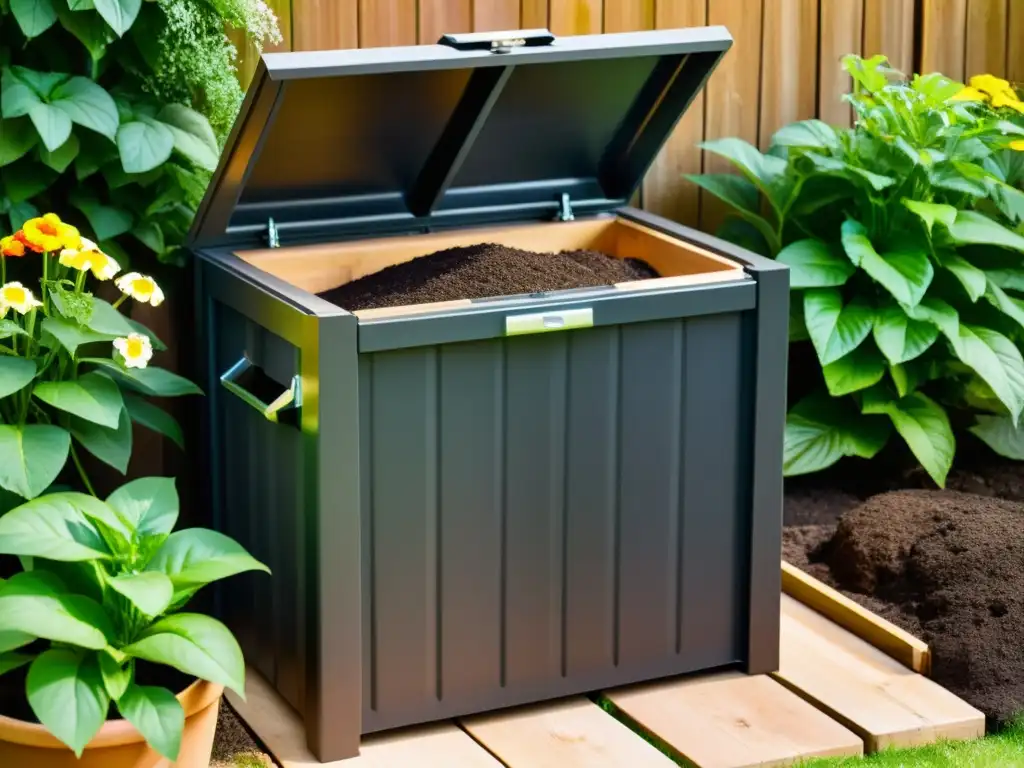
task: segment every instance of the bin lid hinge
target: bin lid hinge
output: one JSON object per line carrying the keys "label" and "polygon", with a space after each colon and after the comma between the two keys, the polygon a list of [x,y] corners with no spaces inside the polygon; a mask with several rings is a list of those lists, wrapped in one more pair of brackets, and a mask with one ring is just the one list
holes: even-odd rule
{"label": "bin lid hinge", "polygon": [[278,228],[273,218],[269,217],[267,224],[267,236],[266,236],[268,247],[274,249],[280,247],[280,240]]}
{"label": "bin lid hinge", "polygon": [[557,217],[558,221],[573,221],[575,218],[572,207],[569,193],[563,193],[560,200],[559,211]]}

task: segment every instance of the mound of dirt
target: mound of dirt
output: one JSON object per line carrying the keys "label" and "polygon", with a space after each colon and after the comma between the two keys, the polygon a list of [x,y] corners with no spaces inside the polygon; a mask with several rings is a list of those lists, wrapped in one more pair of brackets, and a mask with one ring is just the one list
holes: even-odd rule
{"label": "mound of dirt", "polygon": [[827,566],[832,584],[903,628],[928,642],[933,651],[933,676],[936,681],[986,713],[991,725],[1001,725],[1024,709],[1024,504],[972,494],[949,491],[904,490],[874,496],[842,517],[832,538],[821,542],[820,533],[788,534],[791,548],[799,548],[801,540],[811,560]]}

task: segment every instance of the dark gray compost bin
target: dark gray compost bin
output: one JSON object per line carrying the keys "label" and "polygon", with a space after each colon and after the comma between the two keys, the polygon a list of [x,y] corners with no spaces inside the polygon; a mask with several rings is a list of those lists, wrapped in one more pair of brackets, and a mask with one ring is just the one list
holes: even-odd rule
{"label": "dark gray compost bin", "polygon": [[[249,660],[304,719],[311,748],[324,761],[357,754],[360,734],[699,670],[731,666],[762,674],[777,667],[780,588],[781,466],[788,307],[786,269],[708,236],[626,206],[651,162],[732,41],[724,27],[554,39],[521,32],[416,47],[265,55],[191,235],[197,265],[212,522],[271,565],[273,578],[238,578],[222,601],[225,618],[238,633]],[[646,259],[663,277],[588,289],[346,312],[316,295],[391,265],[458,244],[496,242],[545,252],[584,247]]]}

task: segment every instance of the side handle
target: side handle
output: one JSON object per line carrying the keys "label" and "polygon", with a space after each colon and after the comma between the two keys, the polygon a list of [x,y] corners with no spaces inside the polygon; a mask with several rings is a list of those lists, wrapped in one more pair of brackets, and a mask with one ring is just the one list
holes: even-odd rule
{"label": "side handle", "polygon": [[282,390],[282,385],[275,381],[247,357],[243,357],[220,376],[220,382],[224,388],[258,411],[269,421],[276,423],[298,423],[298,412],[302,405],[301,380],[298,375],[293,376],[289,387]]}

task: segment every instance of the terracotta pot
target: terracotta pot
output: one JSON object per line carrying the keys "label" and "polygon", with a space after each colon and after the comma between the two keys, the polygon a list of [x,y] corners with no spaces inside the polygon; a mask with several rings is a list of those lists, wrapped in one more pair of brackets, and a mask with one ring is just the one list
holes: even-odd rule
{"label": "terracotta pot", "polygon": [[0,766],[7,768],[171,768],[208,768],[213,744],[223,687],[203,681],[197,681],[177,696],[185,711],[186,718],[179,757],[173,764],[150,748],[136,729],[126,720],[107,721],[86,748],[80,760],[61,742],[40,725],[0,716]]}

